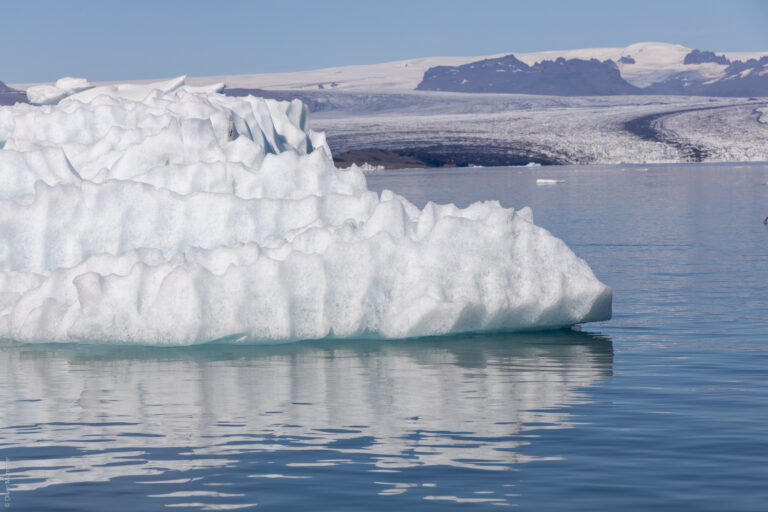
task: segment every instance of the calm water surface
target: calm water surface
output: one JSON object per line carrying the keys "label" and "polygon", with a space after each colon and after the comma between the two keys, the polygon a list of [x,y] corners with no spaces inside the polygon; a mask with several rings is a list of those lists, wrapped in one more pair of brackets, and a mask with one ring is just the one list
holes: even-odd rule
{"label": "calm water surface", "polygon": [[[768,164],[596,167],[459,169],[434,171],[395,171],[369,177],[370,188],[395,190],[421,206],[429,200],[462,204],[493,198],[510,207],[532,206],[536,222],[566,241],[614,291],[614,320],[584,326],[584,330],[499,336],[466,336],[400,341],[324,341],[265,347],[212,346],[182,349],[121,348],[97,346],[4,346],[0,350],[0,499],[8,510],[486,510],[514,506],[526,510],[768,510],[768,226],[761,224],[768,212]],[[536,186],[536,177],[567,180],[558,186]]]}

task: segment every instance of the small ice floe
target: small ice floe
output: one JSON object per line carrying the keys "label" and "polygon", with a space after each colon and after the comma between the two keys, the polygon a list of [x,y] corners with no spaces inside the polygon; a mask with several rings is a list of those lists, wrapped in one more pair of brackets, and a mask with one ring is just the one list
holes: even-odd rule
{"label": "small ice floe", "polygon": [[563,183],[567,180],[561,179],[537,179],[536,182],[537,185],[554,185],[558,184]]}
{"label": "small ice floe", "polygon": [[525,167],[541,167],[541,164],[539,163],[534,162],[530,162],[526,164]]}
{"label": "small ice floe", "polygon": [[386,168],[382,165],[376,165],[365,162],[360,165],[352,163],[349,167],[339,168],[339,170],[347,170],[356,169],[361,171],[365,173],[369,172],[373,172],[382,171]]}

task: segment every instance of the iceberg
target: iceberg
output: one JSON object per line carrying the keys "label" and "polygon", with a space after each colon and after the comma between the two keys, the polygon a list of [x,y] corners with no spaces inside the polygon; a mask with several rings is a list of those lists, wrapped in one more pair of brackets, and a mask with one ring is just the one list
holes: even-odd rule
{"label": "iceberg", "polygon": [[66,97],[94,87],[86,79],[66,77],[58,80],[53,86],[47,85],[31,86],[27,91],[27,98],[29,102],[36,105],[55,104]]}
{"label": "iceberg", "polygon": [[369,191],[361,168],[335,169],[324,135],[308,128],[308,110],[300,101],[284,102],[253,97],[228,97],[218,93],[221,85],[199,88],[187,87],[183,77],[154,84],[92,87],[84,80],[66,79],[38,105],[17,105],[0,110],[0,339],[22,342],[124,343],[160,345],[187,345],[214,342],[271,343],[324,338],[405,338],[466,332],[540,330],[611,318],[612,292],[562,241],[534,224],[530,208],[506,209],[496,201],[477,202],[466,208],[429,203],[421,210],[397,193]]}

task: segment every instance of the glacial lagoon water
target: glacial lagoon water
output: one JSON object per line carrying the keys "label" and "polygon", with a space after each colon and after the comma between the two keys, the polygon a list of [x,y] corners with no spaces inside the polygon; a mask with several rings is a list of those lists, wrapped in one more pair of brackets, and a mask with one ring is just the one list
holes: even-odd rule
{"label": "glacial lagoon water", "polygon": [[[422,207],[428,200],[464,204],[493,198],[510,207],[532,206],[536,222],[564,240],[614,291],[614,319],[583,326],[583,330],[509,335],[476,335],[396,341],[316,341],[264,347],[216,346],[172,349],[73,345],[0,346],[0,497],[6,510],[144,511],[149,510],[490,510],[512,506],[525,510],[767,510],[768,502],[768,229],[768,164],[686,165],[409,170],[369,174],[369,188],[395,190]],[[536,178],[566,180],[556,185],[536,185]]]}

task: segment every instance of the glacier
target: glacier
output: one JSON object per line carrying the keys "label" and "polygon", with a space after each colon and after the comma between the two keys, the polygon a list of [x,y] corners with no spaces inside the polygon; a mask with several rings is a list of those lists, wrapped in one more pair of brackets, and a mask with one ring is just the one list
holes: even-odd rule
{"label": "glacier", "polygon": [[29,89],[30,103],[0,108],[0,340],[15,342],[59,342],[188,345],[215,342],[270,343],[326,338],[406,338],[467,332],[538,330],[609,319],[613,293],[563,242],[534,224],[530,208],[506,209],[496,201],[477,202],[465,208],[429,203],[422,210],[392,191],[370,192],[361,168],[335,169],[324,135],[308,128],[308,109],[298,100],[288,102],[252,97],[229,97],[218,93],[224,85],[189,87],[183,77],[165,82],[94,87],[85,80],[68,78],[41,90]]}

